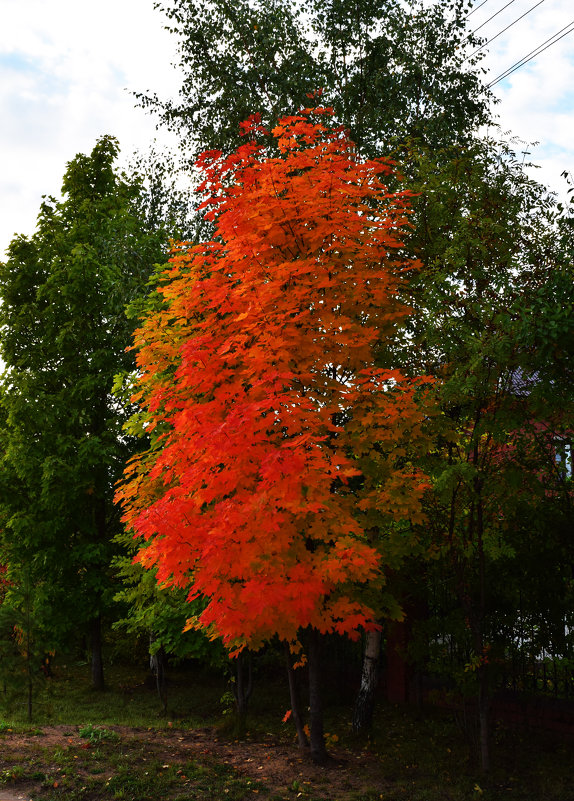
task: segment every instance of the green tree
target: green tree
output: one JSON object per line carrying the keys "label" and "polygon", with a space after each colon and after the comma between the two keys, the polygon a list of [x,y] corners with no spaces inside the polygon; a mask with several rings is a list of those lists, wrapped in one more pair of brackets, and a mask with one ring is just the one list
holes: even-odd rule
{"label": "green tree", "polygon": [[0,485],[0,560],[7,568],[8,598],[27,579],[37,590],[30,601],[32,617],[50,634],[52,647],[66,643],[79,628],[91,644],[93,684],[103,686],[101,650],[101,621],[110,608],[113,586],[110,558],[113,551],[112,539],[121,525],[113,501],[113,487],[133,446],[121,429],[127,412],[110,393],[115,372],[132,364],[132,356],[126,352],[133,326],[124,313],[125,305],[143,292],[154,262],[163,259],[164,232],[146,225],[140,182],[114,170],[118,141],[107,136],[100,139],[89,156],[79,155],[68,164],[62,186],[63,200],[46,197],[39,213],[37,230],[31,237],[17,236],[11,243],[7,261],[0,266],[0,352],[5,365],[0,394],[2,454]]}
{"label": "green tree", "polygon": [[[572,425],[571,347],[573,291],[570,222],[544,187],[530,180],[507,145],[477,140],[468,148],[460,150],[459,157],[437,171],[435,158],[421,155],[418,171],[422,190],[414,201],[415,233],[412,241],[424,265],[414,297],[421,313],[413,316],[407,359],[442,378],[438,395],[444,418],[438,428],[433,468],[435,491],[428,512],[428,554],[434,558],[428,573],[432,583],[448,586],[453,609],[436,608],[440,642],[451,641],[461,656],[458,677],[478,694],[478,741],[482,768],[489,769],[488,709],[496,661],[512,648],[523,575],[532,572],[532,552],[544,553],[543,538],[555,542],[556,575],[564,555],[564,539],[556,525],[540,526],[542,508],[549,519],[572,520],[571,485],[554,467],[554,438],[568,438]],[[514,606],[515,622],[502,621],[502,610]],[[447,628],[448,612],[453,612],[451,629]],[[524,537],[527,516],[532,530]]]}
{"label": "green tree", "polygon": [[156,96],[136,95],[144,107],[159,114],[161,123],[179,134],[183,150],[193,155],[213,147],[228,152],[239,144],[239,124],[256,111],[269,128],[284,114],[308,104],[308,94],[323,89],[325,102],[333,106],[337,117],[350,127],[352,139],[366,156],[388,154],[391,144],[415,137],[434,147],[452,141],[465,141],[478,126],[490,121],[490,95],[483,85],[472,51],[476,41],[465,26],[470,3],[466,0],[438,0],[431,8],[419,0],[283,0],[230,3],[226,0],[173,0],[158,5],[168,18],[168,29],[178,37],[182,83],[177,101],[166,101]]}
{"label": "green tree", "polygon": [[187,601],[188,592],[181,588],[161,588],[158,584],[155,570],[147,570],[132,559],[138,552],[131,531],[124,531],[118,538],[122,543],[124,553],[113,561],[122,583],[114,599],[125,605],[126,615],[114,623],[114,628],[122,629],[134,636],[149,638],[150,666],[155,675],[158,694],[165,715],[168,707],[167,676],[167,662],[193,659],[222,672],[228,661],[225,650],[220,641],[208,639],[204,632],[190,631],[183,633],[190,615],[198,615],[203,611],[205,604]]}

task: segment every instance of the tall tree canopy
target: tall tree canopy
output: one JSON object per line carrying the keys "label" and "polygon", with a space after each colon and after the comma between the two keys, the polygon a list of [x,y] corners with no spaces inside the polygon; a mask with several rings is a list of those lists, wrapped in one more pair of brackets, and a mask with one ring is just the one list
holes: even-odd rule
{"label": "tall tree canopy", "polygon": [[89,156],[79,155],[68,164],[62,187],[63,199],[46,198],[39,214],[37,231],[30,237],[16,237],[11,244],[7,261],[0,268],[0,353],[5,364],[0,395],[2,454],[0,489],[0,560],[6,565],[13,598],[23,584],[35,587],[34,621],[44,623],[51,643],[60,642],[73,626],[90,626],[97,656],[100,618],[110,601],[109,563],[112,537],[121,523],[113,505],[113,486],[130,451],[130,443],[121,430],[126,412],[110,394],[115,372],[130,368],[133,357],[125,352],[134,325],[125,316],[125,304],[142,292],[154,262],[162,259],[164,233],[148,230],[141,207],[140,184],[113,169],[119,146],[112,137],[102,137]]}
{"label": "tall tree canopy", "polygon": [[168,16],[167,28],[179,38],[179,64],[183,78],[177,102],[139,93],[141,104],[159,113],[162,123],[179,133],[185,150],[191,148],[192,156],[205,149],[220,148],[227,151],[238,144],[238,125],[253,112],[261,113],[263,122],[272,126],[281,115],[304,105],[306,94],[321,89],[343,123],[350,127],[352,138],[362,152],[371,156],[389,152],[391,144],[415,138],[435,148],[450,142],[466,141],[479,126],[490,121],[490,95],[484,87],[473,51],[477,42],[467,28],[468,0],[438,0],[432,6],[417,0],[239,0],[172,0],[157,5]]}

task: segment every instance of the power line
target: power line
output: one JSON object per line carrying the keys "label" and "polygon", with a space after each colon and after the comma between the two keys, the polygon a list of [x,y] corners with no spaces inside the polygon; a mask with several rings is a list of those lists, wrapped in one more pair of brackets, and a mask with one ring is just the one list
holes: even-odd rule
{"label": "power line", "polygon": [[502,30],[497,34],[486,41],[482,46],[478,48],[472,53],[465,58],[467,59],[472,58],[476,54],[482,50],[517,23],[545,1],[546,0],[540,0],[536,4],[525,12]]}
{"label": "power line", "polygon": [[487,89],[501,81],[533,59],[566,36],[574,31],[574,20],[550,37],[544,42],[498,76],[494,80],[488,84]]}
{"label": "power line", "polygon": [[517,0],[509,0],[509,2],[475,29],[469,34],[469,38],[471,36],[483,27],[489,22],[501,13],[508,7],[513,4]]}
{"label": "power line", "polygon": [[[544,46],[548,43],[554,44],[553,40],[559,41],[556,37],[568,28],[574,25],[574,21],[572,21],[532,50],[518,61],[513,64],[491,82],[488,86],[491,86],[503,79],[516,70],[525,64],[545,49]],[[567,31],[568,34],[571,31]]]}

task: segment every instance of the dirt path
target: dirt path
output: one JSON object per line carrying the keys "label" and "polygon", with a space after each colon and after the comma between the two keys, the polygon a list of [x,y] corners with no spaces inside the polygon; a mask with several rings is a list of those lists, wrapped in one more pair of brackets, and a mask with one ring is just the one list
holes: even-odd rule
{"label": "dirt path", "polygon": [[[154,731],[109,725],[126,745],[145,742],[150,754],[166,763],[193,761],[195,759],[212,758],[231,767],[244,777],[262,781],[272,793],[298,783],[309,791],[316,790],[333,799],[342,798],[384,785],[380,772],[380,764],[367,752],[351,752],[336,746],[331,749],[333,759],[327,767],[316,766],[293,744],[285,743],[270,735],[258,741],[230,741],[219,737],[215,728],[205,728],[192,731],[172,729]],[[61,748],[86,748],[86,742],[69,726],[44,726],[40,734],[11,734],[2,736],[2,757],[7,758],[11,752],[20,756],[28,751],[31,755],[39,746],[46,750]],[[29,801],[30,797],[25,791],[33,791],[33,787],[26,785],[14,789],[0,788],[0,801]]]}

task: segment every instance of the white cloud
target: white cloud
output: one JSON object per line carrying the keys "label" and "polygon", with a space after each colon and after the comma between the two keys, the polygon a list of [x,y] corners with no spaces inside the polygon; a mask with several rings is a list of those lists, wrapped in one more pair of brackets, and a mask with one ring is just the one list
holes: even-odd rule
{"label": "white cloud", "polygon": [[175,60],[175,39],[163,29],[164,16],[153,9],[153,0],[101,0],[97,3],[86,4],[71,0],[2,0],[2,23],[0,31],[0,195],[2,202],[0,221],[0,253],[5,248],[15,232],[32,233],[42,194],[58,194],[67,161],[79,152],[90,152],[99,136],[109,134],[117,136],[125,154],[147,146],[156,135],[154,121],[139,108],[129,91],[153,90],[165,97],[177,93],[178,77],[170,62]]}

